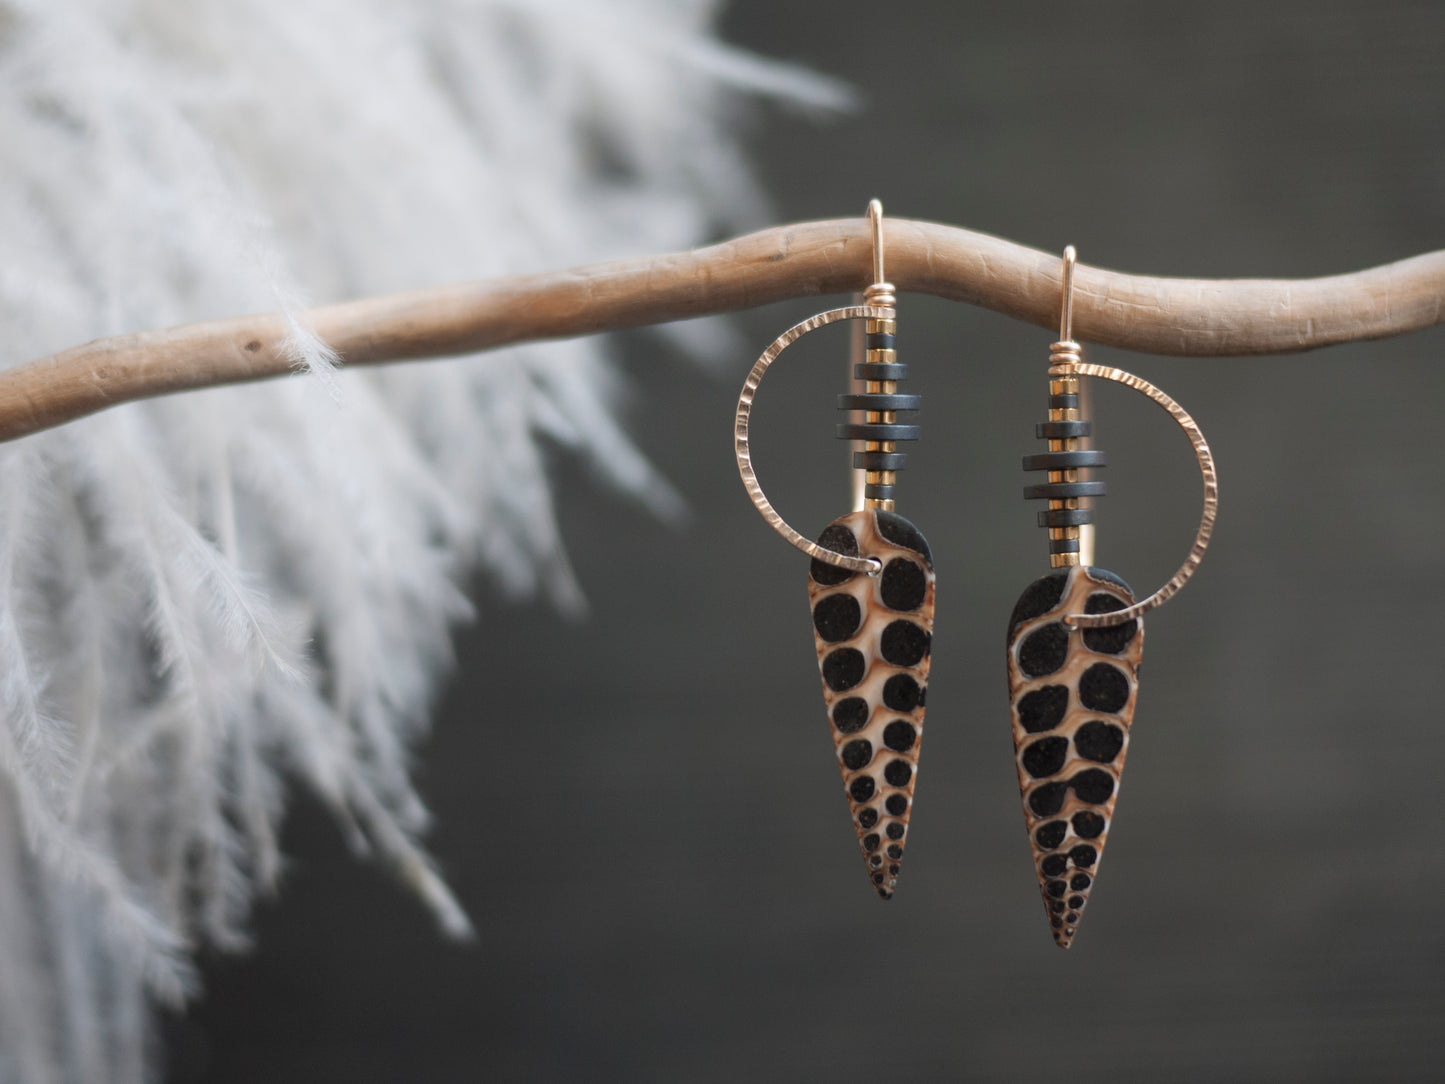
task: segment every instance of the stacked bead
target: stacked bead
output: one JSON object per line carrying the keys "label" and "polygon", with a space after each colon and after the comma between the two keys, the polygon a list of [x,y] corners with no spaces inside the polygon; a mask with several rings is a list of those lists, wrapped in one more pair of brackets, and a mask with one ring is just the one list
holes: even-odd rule
{"label": "stacked bead", "polygon": [[1104,496],[1108,489],[1103,481],[1080,481],[1078,470],[1108,465],[1104,451],[1080,448],[1081,439],[1090,436],[1091,423],[1081,418],[1079,406],[1079,378],[1073,367],[1081,361],[1081,347],[1070,339],[1053,344],[1051,352],[1049,412],[1048,421],[1036,425],[1036,437],[1048,440],[1048,452],[1023,457],[1024,471],[1048,471],[1048,482],[1024,487],[1025,499],[1048,499],[1048,510],[1038,513],[1038,525],[1048,529],[1051,568],[1060,568],[1079,564],[1080,527],[1093,522],[1093,510],[1080,506],[1080,498]]}
{"label": "stacked bead", "polygon": [[[869,318],[866,322],[866,361],[854,366],[854,377],[866,384],[863,394],[842,394],[837,397],[838,408],[845,411],[864,410],[864,423],[842,422],[836,426],[838,439],[865,441],[864,450],[853,453],[853,468],[865,471],[865,508],[891,511],[895,508],[894,494],[898,471],[905,468],[907,455],[897,450],[897,442],[918,440],[922,429],[918,424],[899,424],[899,412],[917,412],[921,407],[921,395],[898,393],[898,383],[907,378],[907,365],[897,362],[895,345],[896,319]],[[892,305],[892,296],[868,299],[870,304],[882,302]]]}

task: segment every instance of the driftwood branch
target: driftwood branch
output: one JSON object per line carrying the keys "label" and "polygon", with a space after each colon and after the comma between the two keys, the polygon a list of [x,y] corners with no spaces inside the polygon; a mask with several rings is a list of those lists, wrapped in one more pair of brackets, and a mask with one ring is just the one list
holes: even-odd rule
{"label": "driftwood branch", "polygon": [[[351,366],[459,354],[525,341],[573,336],[733,311],[783,299],[857,291],[871,281],[871,247],[867,223],[862,217],[774,228],[692,252],[613,262],[570,270],[433,288],[319,307],[300,317]],[[1310,280],[1199,280],[1134,276],[1078,265],[1075,276],[1074,331],[1077,339],[1151,353],[1184,356],[1229,356],[1298,352],[1336,343],[1389,336],[1441,323],[1445,288],[1445,250],[1354,273]],[[0,373],[0,440],[15,439],[128,401],[186,390],[286,375],[288,322],[279,313],[232,318],[102,339]],[[899,290],[976,304],[1045,327],[1057,327],[1060,298],[1060,257],[972,231],[921,221],[889,219],[886,223],[887,275]]]}

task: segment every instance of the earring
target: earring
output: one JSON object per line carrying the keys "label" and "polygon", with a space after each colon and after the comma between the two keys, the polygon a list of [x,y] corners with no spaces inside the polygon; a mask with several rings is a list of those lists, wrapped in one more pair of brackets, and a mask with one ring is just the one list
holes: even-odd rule
{"label": "earring", "polygon": [[[754,365],[737,403],[735,448],[739,469],[749,496],[770,527],[812,558],[808,586],[817,655],[835,752],[869,877],[881,898],[891,899],[902,860],[914,793],[930,660],[935,584],[930,548],[919,529],[894,511],[896,476],[907,460],[896,444],[918,439],[920,426],[898,423],[896,414],[920,409],[920,395],[898,393],[898,383],[907,378],[907,366],[895,359],[896,299],[883,271],[882,205],[876,199],[867,208],[873,243],[873,284],[866,289],[864,305],[828,310],[795,325],[771,344]],[[832,322],[865,319],[867,359],[854,367],[854,378],[865,382],[865,393],[838,395],[838,409],[865,412],[863,423],[840,422],[836,434],[840,439],[864,441],[864,450],[853,453],[852,468],[865,472],[861,504],[826,527],[814,544],[789,526],[766,499],[752,467],[749,434],[750,408],[764,374],[785,348],[805,334]]]}
{"label": "earring", "polygon": [[[1036,427],[1036,436],[1048,440],[1048,452],[1023,457],[1024,471],[1047,471],[1048,482],[1025,487],[1024,497],[1049,501],[1037,522],[1048,531],[1051,573],[1027,587],[1014,609],[1008,631],[1008,672],[1018,779],[1039,883],[1056,944],[1069,948],[1092,887],[1112,820],[1138,692],[1138,676],[1144,633],[1141,615],[1165,602],[1184,586],[1203,558],[1217,514],[1218,488],[1212,455],[1196,423],[1173,400],[1141,378],[1117,369],[1083,363],[1081,346],[1071,338],[1074,248],[1064,252],[1060,341],[1051,346],[1049,420]],[[1123,579],[1092,564],[1092,511],[1080,499],[1105,495],[1105,483],[1079,479],[1081,469],[1106,466],[1105,453],[1079,446],[1092,430],[1080,412],[1079,379],[1086,376],[1112,380],[1139,391],[1167,411],[1190,439],[1204,482],[1204,512],[1189,556],[1166,586],[1138,603]]]}

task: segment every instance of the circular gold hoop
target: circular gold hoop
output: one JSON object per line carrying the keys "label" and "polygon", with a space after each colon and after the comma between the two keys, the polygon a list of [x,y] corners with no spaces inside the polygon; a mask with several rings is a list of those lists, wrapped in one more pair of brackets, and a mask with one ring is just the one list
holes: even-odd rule
{"label": "circular gold hoop", "polygon": [[[1144,395],[1168,412],[1190,440],[1199,466],[1204,486],[1202,515],[1193,545],[1185,561],[1165,585],[1141,601],[1123,609],[1099,614],[1068,614],[1063,619],[1066,624],[1085,628],[1114,626],[1135,618],[1162,605],[1182,589],[1200,565],[1210,540],[1217,515],[1218,503],[1218,481],[1212,454],[1200,428],[1190,415],[1164,392],[1138,376],[1116,368],[1086,363],[1076,363],[1058,367],[1079,375],[1100,378],[1122,384]],[[1056,375],[1052,367],[1049,375]]]}
{"label": "circular gold hoop", "polygon": [[897,311],[891,307],[865,305],[826,310],[791,327],[775,340],[758,359],[745,381],[737,405],[735,427],[735,450],[738,467],[748,495],[769,526],[791,544],[811,557],[850,571],[876,575],[881,569],[881,562],[874,558],[851,557],[822,547],[803,536],[788,524],[766,498],[752,465],[749,432],[751,408],[763,376],[782,351],[802,336],[825,325],[844,320],[859,319],[894,319]]}

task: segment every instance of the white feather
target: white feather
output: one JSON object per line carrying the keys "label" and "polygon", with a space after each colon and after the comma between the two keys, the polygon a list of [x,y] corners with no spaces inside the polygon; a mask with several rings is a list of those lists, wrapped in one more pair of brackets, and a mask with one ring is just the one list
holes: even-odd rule
{"label": "white feather", "polygon": [[845,104],[839,85],[732,51],[709,37],[714,3],[669,0],[0,0],[0,315],[6,365],[99,336],[276,307],[287,311],[297,379],[129,405],[0,450],[0,1081],[143,1080],[147,1001],[182,999],[195,983],[188,955],[200,942],[241,948],[253,894],[277,881],[285,775],[304,781],[334,810],[353,846],[387,862],[458,937],[472,928],[418,842],[427,814],[409,778],[408,757],[450,656],[449,625],[473,613],[459,586],[478,567],[513,594],[542,592],[563,609],[584,605],[557,531],[541,440],[591,460],[608,482],[670,516],[682,502],[624,435],[611,412],[619,390],[596,342],[557,343],[419,365],[350,372],[296,317],[303,304],[685,246],[761,208],[726,126],[732,91],[778,94],[815,108]]}

